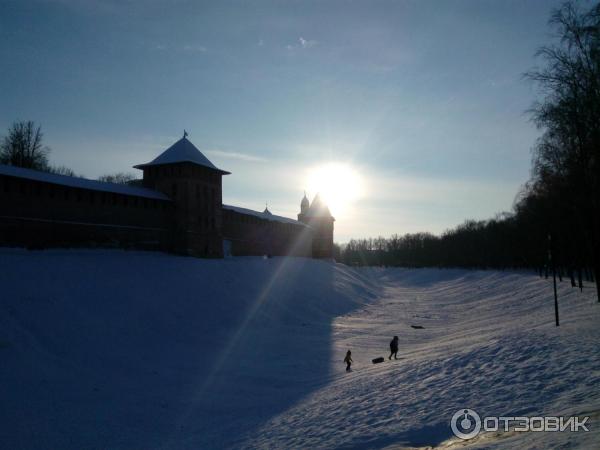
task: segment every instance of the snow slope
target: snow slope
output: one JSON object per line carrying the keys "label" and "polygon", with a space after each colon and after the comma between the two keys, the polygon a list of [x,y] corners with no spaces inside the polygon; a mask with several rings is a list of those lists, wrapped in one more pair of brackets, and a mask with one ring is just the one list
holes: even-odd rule
{"label": "snow slope", "polygon": [[[555,327],[551,283],[528,274],[453,270],[410,270],[392,269],[379,272],[385,291],[378,301],[334,321],[334,353],[342,355],[346,348],[352,348],[357,369],[345,378],[340,363],[336,369],[339,379],[312,393],[298,405],[270,421],[256,435],[252,445],[273,448],[399,448],[417,446],[462,447],[463,443],[452,437],[449,422],[455,411],[464,408],[474,409],[482,416],[594,415],[596,426],[591,433],[536,433],[490,436],[470,443],[475,447],[556,448],[560,447],[599,448],[598,415],[600,408],[600,329],[600,308],[591,285],[582,294],[563,283],[559,292],[562,321],[560,329]],[[400,337],[402,360],[378,365],[369,364],[373,356],[387,356],[386,347],[393,334]],[[422,330],[412,329],[411,324],[425,326]]]}
{"label": "snow slope", "polygon": [[263,421],[291,406],[314,389],[330,373],[331,320],[376,297],[377,289],[367,277],[338,265],[306,259],[248,258],[229,260],[204,260],[153,253],[114,251],[52,251],[34,252],[0,249],[0,400],[0,448],[16,449],[171,448],[217,448],[239,445],[245,434]]}
{"label": "snow slope", "polygon": [[[345,448],[464,447],[450,433],[450,416],[460,408],[473,408],[482,415],[592,415],[590,433],[492,433],[466,443],[472,448],[597,448],[600,440],[598,425],[600,406],[600,309],[591,283],[581,294],[564,282],[559,285],[561,327],[555,328],[551,283],[528,273],[454,270],[356,269],[333,263],[296,258],[204,260],[151,253],[115,251],[25,251],[0,248],[0,449],[68,449]],[[400,360],[372,366],[370,359],[386,355],[391,336],[400,336]],[[354,357],[353,373],[345,373],[342,360],[349,347]]]}

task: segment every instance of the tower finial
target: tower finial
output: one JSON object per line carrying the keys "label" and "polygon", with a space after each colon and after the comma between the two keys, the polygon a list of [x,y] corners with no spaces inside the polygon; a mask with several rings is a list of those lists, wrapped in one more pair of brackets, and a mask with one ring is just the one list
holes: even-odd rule
{"label": "tower finial", "polygon": [[263,214],[270,215],[271,215],[271,213],[268,208],[268,202],[265,202],[265,211],[264,209]]}
{"label": "tower finial", "polygon": [[186,138],[187,138],[188,134],[186,130],[184,128],[184,132],[183,137]]}

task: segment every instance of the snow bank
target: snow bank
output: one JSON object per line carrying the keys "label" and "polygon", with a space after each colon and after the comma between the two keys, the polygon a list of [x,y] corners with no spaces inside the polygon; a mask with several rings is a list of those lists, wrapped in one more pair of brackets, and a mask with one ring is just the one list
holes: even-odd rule
{"label": "snow bank", "polygon": [[151,253],[116,251],[52,251],[34,252],[0,249],[0,359],[0,424],[0,448],[74,448],[218,448],[239,445],[245,434],[263,421],[293,405],[330,374],[331,348],[331,320],[376,297],[378,290],[369,279],[340,265],[300,258],[205,260]]}
{"label": "snow bank", "polygon": [[[559,285],[561,327],[555,328],[552,283],[528,273],[424,269],[416,270],[388,269],[379,271],[378,277],[386,288],[381,298],[334,321],[334,353],[341,355],[347,347],[353,350],[355,369],[349,376],[343,376],[343,367],[338,363],[336,380],[313,392],[294,407],[265,424],[249,443],[252,448],[387,448],[392,449],[437,446],[445,448],[464,448],[465,444],[452,436],[450,418],[458,409],[471,408],[484,416],[590,415],[592,419],[591,433],[501,433],[466,442],[475,448],[595,448],[600,440],[600,351],[600,310],[593,283],[586,286],[582,294],[566,281]],[[371,365],[371,357],[389,355],[388,344],[393,335],[400,336],[400,360]],[[414,329],[409,325],[421,325],[424,329]]]}
{"label": "snow bank", "polygon": [[[591,283],[581,293],[564,282],[559,285],[561,327],[555,328],[551,282],[528,273],[452,270],[354,269],[328,262],[297,258],[205,260],[150,253],[118,251],[30,251],[0,249],[0,399],[0,449],[81,449],[346,448],[464,447],[452,437],[449,420],[459,408],[473,408],[482,415],[592,415],[591,433],[494,433],[466,443],[473,448],[594,448],[600,440],[598,419],[600,410],[600,309]],[[372,365],[371,358],[387,355],[391,336],[399,335],[401,360]],[[354,357],[353,373],[345,373],[342,358],[349,347]]]}

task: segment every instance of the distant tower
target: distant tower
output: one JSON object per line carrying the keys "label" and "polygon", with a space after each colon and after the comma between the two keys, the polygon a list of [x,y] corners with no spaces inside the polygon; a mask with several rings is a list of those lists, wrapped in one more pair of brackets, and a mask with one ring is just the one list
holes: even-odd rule
{"label": "distant tower", "polygon": [[305,195],[301,202],[301,211],[298,215],[298,220],[310,226],[314,231],[312,253],[314,258],[333,258],[333,244],[334,222],[335,220],[326,204],[323,202],[317,193],[311,205]]}
{"label": "distant tower", "polygon": [[304,195],[304,196],[301,201],[300,208],[300,213],[298,216],[298,220],[301,221],[301,216],[303,216],[307,213],[310,206],[309,201],[306,195],[306,191],[305,190]]}
{"label": "distant tower", "polygon": [[187,131],[184,136],[152,161],[148,163],[133,166],[143,171],[143,186],[163,192],[171,198],[175,207],[175,217],[172,232],[171,242],[172,250],[191,255],[209,257],[223,257],[222,218],[222,176],[230,173],[214,166],[187,138]]}

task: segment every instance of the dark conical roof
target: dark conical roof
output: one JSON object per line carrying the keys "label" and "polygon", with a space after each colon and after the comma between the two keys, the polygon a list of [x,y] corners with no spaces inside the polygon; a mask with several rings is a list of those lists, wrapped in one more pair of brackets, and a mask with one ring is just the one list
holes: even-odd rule
{"label": "dark conical roof", "polygon": [[307,216],[316,217],[332,217],[331,213],[327,205],[323,201],[318,193],[317,193],[311,204],[309,210],[308,208]]}
{"label": "dark conical roof", "polygon": [[187,162],[210,168],[223,174],[227,174],[231,173],[218,168],[200,152],[200,150],[184,136],[163,152],[151,162],[134,166],[134,168],[142,169],[146,167],[168,164]]}
{"label": "dark conical roof", "polygon": [[301,201],[301,209],[305,209],[304,208],[308,209],[310,205],[309,202],[309,201],[306,195],[306,192],[304,192],[304,196]]}

